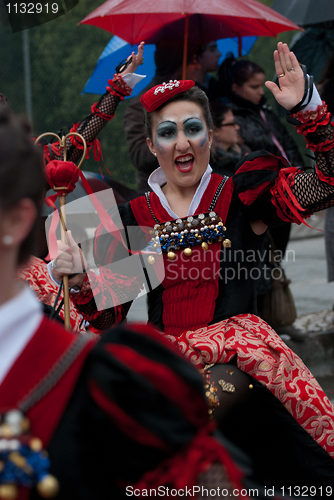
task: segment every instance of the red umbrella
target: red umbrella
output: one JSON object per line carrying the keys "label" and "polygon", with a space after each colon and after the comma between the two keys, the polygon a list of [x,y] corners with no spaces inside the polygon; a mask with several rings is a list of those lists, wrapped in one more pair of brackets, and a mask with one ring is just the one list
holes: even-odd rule
{"label": "red umbrella", "polygon": [[184,38],[184,70],[186,58],[188,38],[194,43],[202,46],[215,39],[256,35],[261,36],[275,36],[280,32],[300,29],[297,25],[272,9],[255,0],[169,0],[165,2],[154,2],[150,0],[107,0],[78,24],[90,24],[106,30],[124,39],[131,44],[138,44],[143,40],[148,43],[155,43],[163,36]]}

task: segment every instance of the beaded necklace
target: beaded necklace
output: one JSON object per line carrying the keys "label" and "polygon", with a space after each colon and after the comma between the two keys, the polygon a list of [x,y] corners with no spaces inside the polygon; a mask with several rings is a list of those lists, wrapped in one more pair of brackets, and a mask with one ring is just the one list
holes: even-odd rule
{"label": "beaded necklace", "polygon": [[[209,246],[215,242],[223,242],[223,247],[231,247],[231,241],[225,237],[226,228],[221,218],[213,210],[228,178],[224,176],[216,191],[209,208],[209,212],[183,218],[179,218],[174,221],[168,221],[164,223],[159,222],[152,210],[149,199],[149,193],[145,194],[148,207],[156,223],[152,231],[153,236],[147,246],[145,251],[160,253],[167,253],[168,260],[174,260],[176,257],[175,251],[180,250],[187,256],[192,256],[192,247],[201,245],[204,251],[208,250]],[[153,256],[147,260],[152,264],[156,261]]]}

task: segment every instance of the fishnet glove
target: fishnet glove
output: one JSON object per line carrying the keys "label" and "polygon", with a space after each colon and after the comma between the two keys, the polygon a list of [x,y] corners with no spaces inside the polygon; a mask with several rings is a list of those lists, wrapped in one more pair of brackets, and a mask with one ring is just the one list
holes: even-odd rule
{"label": "fishnet glove", "polygon": [[315,152],[316,166],[316,171],[313,173],[300,173],[295,177],[292,191],[295,196],[302,207],[307,209],[305,213],[308,214],[334,206],[334,146],[333,142],[334,128],[330,122],[327,124],[317,126],[315,131],[307,133],[307,129],[301,132],[305,135],[309,146]]}

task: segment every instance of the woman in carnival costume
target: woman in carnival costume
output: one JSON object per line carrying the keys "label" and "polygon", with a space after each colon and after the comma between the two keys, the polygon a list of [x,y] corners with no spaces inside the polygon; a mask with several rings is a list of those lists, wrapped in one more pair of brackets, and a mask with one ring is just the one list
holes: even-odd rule
{"label": "woman in carnival costume", "polygon": [[[118,208],[124,226],[140,226],[145,233],[149,250],[148,266],[153,264],[161,249],[165,266],[165,275],[161,285],[148,294],[149,320],[199,368],[203,370],[212,413],[227,436],[250,454],[254,462],[256,478],[263,483],[273,485],[287,495],[287,489],[305,487],[307,495],[314,486],[316,496],[322,496],[321,487],[333,487],[334,457],[334,409],[317,382],[302,362],[264,321],[256,316],[257,251],[261,249],[267,227],[283,220],[299,224],[314,212],[334,205],[333,146],[333,130],[326,104],[321,101],[312,83],[312,78],[304,73],[293,53],[281,41],[273,54],[280,87],[272,82],[266,82],[276,99],[288,112],[288,120],[292,121],[316,155],[317,164],[315,173],[306,173],[289,165],[286,160],[263,151],[250,154],[240,162],[238,170],[231,179],[213,174],[208,164],[212,137],[211,115],[206,97],[191,81],[175,81],[153,87],[140,98],[146,111],[147,142],[152,153],[157,156],[160,166],[150,177],[151,192]],[[83,314],[94,309],[94,303],[113,305],[104,288],[110,290],[124,305],[124,317],[128,308],[126,297],[143,282],[133,276],[118,289],[116,278],[105,267],[123,256],[115,237],[101,224],[95,236],[95,259],[100,268],[99,285],[89,286],[89,272],[84,281],[85,303],[78,306]],[[97,311],[95,306],[95,314],[107,315],[111,309]]]}

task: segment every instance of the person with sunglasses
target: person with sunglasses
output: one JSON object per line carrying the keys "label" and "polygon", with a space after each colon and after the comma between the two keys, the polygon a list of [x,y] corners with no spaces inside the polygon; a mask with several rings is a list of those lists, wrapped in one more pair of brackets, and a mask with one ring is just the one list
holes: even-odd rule
{"label": "person with sunglasses", "polygon": [[223,175],[232,176],[235,172],[235,166],[243,157],[251,152],[251,149],[245,145],[243,140],[239,134],[240,127],[235,120],[233,112],[229,106],[222,102],[211,102],[210,105],[214,126],[213,131],[213,144],[211,150],[210,164],[213,168],[213,172]]}

